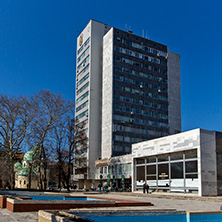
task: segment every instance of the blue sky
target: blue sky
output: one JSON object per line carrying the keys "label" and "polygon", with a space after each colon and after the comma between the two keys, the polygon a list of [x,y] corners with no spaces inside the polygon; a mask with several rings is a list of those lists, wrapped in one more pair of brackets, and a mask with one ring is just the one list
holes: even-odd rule
{"label": "blue sky", "polygon": [[168,45],[170,50],[181,55],[181,72],[182,126],[183,131],[199,127],[207,129],[221,131],[222,127],[222,95],[221,91],[222,75],[221,69],[222,49],[222,12],[222,0],[189,0],[185,1],[171,0],[160,0],[156,1],[142,0],[133,1],[117,0],[108,1],[96,0],[86,0],[82,1],[70,0],[0,0],[0,93],[11,95],[30,95],[42,89],[48,89],[53,92],[62,94],[66,99],[74,99],[74,91],[76,48],[76,38],[81,30],[86,26],[90,19],[94,19],[123,30],[127,26],[136,34],[141,36],[143,29],[150,39]]}

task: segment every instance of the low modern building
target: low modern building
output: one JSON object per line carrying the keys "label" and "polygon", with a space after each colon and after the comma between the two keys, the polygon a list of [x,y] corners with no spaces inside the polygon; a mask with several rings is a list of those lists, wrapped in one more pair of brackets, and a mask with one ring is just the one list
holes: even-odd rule
{"label": "low modern building", "polygon": [[140,190],[145,182],[147,182],[152,190],[162,192],[173,192],[196,193],[200,196],[215,196],[222,195],[222,133],[218,132],[201,129],[195,129],[189,131],[156,139],[134,144],[132,146],[132,164],[133,174],[132,187],[133,191]]}

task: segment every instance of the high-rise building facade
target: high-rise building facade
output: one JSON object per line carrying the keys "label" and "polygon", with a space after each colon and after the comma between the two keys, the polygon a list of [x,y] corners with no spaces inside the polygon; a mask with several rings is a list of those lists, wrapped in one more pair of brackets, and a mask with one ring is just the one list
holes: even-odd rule
{"label": "high-rise building facade", "polygon": [[102,113],[102,159],[125,154],[131,152],[131,144],[136,142],[168,135],[173,133],[180,132],[181,128],[180,109],[180,62],[179,55],[169,52],[167,46],[138,36],[112,27],[103,39],[103,62]]}
{"label": "high-rise building facade", "polygon": [[[76,156],[76,162],[75,179],[81,179],[85,184],[86,180],[93,180],[93,175],[95,171],[95,160],[100,159],[107,159],[112,157],[130,153],[132,144],[138,142],[180,132],[181,128],[180,87],[180,56],[169,51],[167,46],[133,34],[134,33],[120,30],[95,21],[92,19],[77,39],[77,64],[76,87],[76,117],[80,123],[85,123],[88,139],[88,147],[82,151],[82,155]],[[82,161],[86,163],[82,168]]]}
{"label": "high-rise building facade", "polygon": [[77,149],[82,149],[75,156],[74,180],[78,180],[80,182],[80,186],[87,181],[94,178],[93,172],[95,171],[95,161],[101,154],[101,111],[102,101],[101,97],[102,91],[102,59],[103,45],[102,47],[103,37],[110,28],[110,27],[102,23],[91,20],[90,21],[81,33],[77,39],[76,83],[76,109],[75,115],[78,120],[78,124],[84,124],[88,140],[88,144],[87,147],[77,147]]}

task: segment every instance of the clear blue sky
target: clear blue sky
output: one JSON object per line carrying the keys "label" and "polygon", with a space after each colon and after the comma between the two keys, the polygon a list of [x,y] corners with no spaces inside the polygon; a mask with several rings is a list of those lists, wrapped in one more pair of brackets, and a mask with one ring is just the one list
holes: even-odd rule
{"label": "clear blue sky", "polygon": [[182,112],[182,127],[183,131],[199,127],[212,130],[222,131],[222,95],[221,91],[222,77],[221,65],[222,55],[222,0],[189,0],[185,1],[171,0],[160,0],[156,1],[142,0],[114,0],[110,1],[98,0],[86,0],[82,1],[72,0],[0,0],[0,93],[12,95],[29,95],[42,89],[48,89],[53,92],[62,94],[65,98],[74,99],[74,89],[76,50],[76,38],[81,30],[86,26],[90,19],[94,19],[123,30],[127,24],[135,34],[142,35],[143,29],[150,39],[168,45],[170,50],[181,55],[181,78]]}

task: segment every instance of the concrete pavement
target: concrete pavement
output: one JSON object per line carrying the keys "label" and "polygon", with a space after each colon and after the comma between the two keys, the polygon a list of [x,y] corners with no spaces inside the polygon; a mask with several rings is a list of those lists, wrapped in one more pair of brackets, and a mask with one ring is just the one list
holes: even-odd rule
{"label": "concrete pavement", "polygon": [[[222,203],[222,197],[199,197],[195,195],[172,194],[156,193],[151,194],[135,193],[110,193],[106,194],[96,193],[85,193],[75,192],[70,195],[81,195],[94,196],[118,199],[128,200],[145,201],[150,202],[154,204],[154,206],[137,207],[133,207],[133,209],[144,210],[144,211],[149,210],[169,210],[186,211],[209,210],[219,210]],[[0,209],[0,222],[34,222],[38,221],[38,212],[31,212],[13,213],[5,209]],[[130,207],[125,207],[125,211],[126,210],[130,210]],[[112,210],[120,210],[119,208]],[[108,210],[107,208],[102,210]]]}

